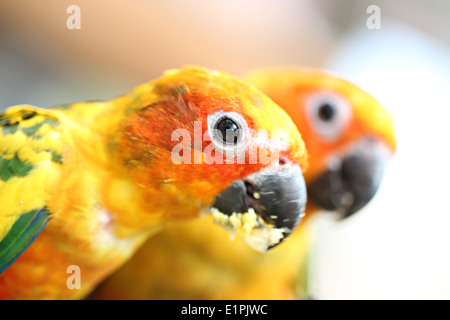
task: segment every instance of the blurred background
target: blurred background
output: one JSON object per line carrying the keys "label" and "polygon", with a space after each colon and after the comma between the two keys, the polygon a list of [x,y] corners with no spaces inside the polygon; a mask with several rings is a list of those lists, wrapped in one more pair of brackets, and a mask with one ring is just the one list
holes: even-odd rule
{"label": "blurred background", "polygon": [[[2,0],[0,4],[0,108],[26,103],[44,107],[77,101],[110,98],[125,92],[139,84],[160,76],[164,70],[192,64],[219,69],[240,77],[251,68],[274,65],[297,65],[326,68],[339,74],[371,93],[392,113],[395,120],[398,140],[398,151],[388,168],[380,191],[363,213],[336,224],[323,214],[315,223],[317,234],[311,261],[312,295],[317,299],[450,299],[450,211],[449,207],[450,155],[450,2],[443,0],[352,1],[348,0],[214,1],[169,1],[43,0],[34,2]],[[66,26],[67,6],[77,4],[81,10],[81,30],[69,30]],[[381,29],[369,29],[367,8],[375,3],[381,10]]]}

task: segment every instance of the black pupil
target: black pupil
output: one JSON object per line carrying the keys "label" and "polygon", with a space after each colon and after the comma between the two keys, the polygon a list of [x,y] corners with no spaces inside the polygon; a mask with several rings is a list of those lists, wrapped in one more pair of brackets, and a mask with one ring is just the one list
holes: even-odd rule
{"label": "black pupil", "polygon": [[219,120],[217,124],[216,125],[216,129],[218,132],[219,136],[222,140],[223,142],[231,144],[236,144],[239,138],[240,130],[239,131],[239,126],[232,120],[228,118],[224,118],[220,120]]}
{"label": "black pupil", "polygon": [[328,103],[324,103],[319,107],[318,112],[319,118],[323,121],[329,121],[333,118],[335,113],[335,109],[332,105]]}

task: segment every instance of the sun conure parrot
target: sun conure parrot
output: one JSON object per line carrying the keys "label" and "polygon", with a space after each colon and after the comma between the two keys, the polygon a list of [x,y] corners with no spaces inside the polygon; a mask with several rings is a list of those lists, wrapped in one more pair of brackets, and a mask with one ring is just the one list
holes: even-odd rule
{"label": "sun conure parrot", "polygon": [[[306,201],[306,192],[302,171],[306,164],[306,149],[298,130],[284,110],[254,87],[222,72],[191,66],[168,71],[161,77],[111,100],[94,102],[82,102],[45,109],[24,105],[8,108],[0,117],[0,299],[30,299],[80,298],[88,294],[96,284],[126,261],[151,234],[209,211],[232,234],[238,233],[252,246],[262,251],[276,246],[294,230],[302,216]],[[255,150],[266,156],[252,157]]]}
{"label": "sun conure parrot", "polygon": [[[305,174],[308,192],[307,217],[320,209],[333,210],[339,218],[346,217],[356,212],[371,200],[378,188],[387,162],[395,150],[396,144],[392,118],[374,98],[354,85],[327,72],[306,68],[283,67],[256,70],[248,74],[245,79],[258,87],[288,112],[302,133],[309,155],[309,168]],[[303,287],[304,276],[302,271],[306,258],[310,241],[307,225],[303,222],[284,244],[266,253],[256,252],[247,246],[240,238],[231,242],[225,231],[212,227],[213,220],[211,216],[191,221],[160,233],[137,252],[135,256],[100,286],[90,298],[97,299],[278,299],[305,298]]]}

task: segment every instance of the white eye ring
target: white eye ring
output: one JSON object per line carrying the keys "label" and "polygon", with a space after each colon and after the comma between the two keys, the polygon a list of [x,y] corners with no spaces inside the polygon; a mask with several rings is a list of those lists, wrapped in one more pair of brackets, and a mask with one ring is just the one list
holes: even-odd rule
{"label": "white eye ring", "polygon": [[315,131],[325,139],[331,142],[339,139],[349,121],[352,114],[349,101],[342,96],[333,92],[323,91],[311,95],[306,102],[306,113],[309,122]]}
{"label": "white eye ring", "polygon": [[[246,122],[242,116],[239,113],[231,112],[218,111],[215,113],[207,116],[207,121],[209,137],[216,147],[222,154],[227,154],[225,153],[236,155],[239,153],[245,152],[249,130]],[[228,142],[223,140],[223,136],[217,127],[223,121],[227,121],[236,125],[238,131],[236,135],[233,135],[233,142]]]}

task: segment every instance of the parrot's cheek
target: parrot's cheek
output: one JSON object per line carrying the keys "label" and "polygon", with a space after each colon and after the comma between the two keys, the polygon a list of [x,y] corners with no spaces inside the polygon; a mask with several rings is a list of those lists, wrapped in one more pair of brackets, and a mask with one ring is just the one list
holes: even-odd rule
{"label": "parrot's cheek", "polygon": [[258,251],[264,252],[280,243],[296,228],[304,214],[307,197],[305,184],[301,169],[298,165],[286,164],[272,166],[250,175],[244,179],[236,180],[216,198],[210,209],[215,222],[233,234],[238,233],[243,235],[248,245]]}
{"label": "parrot's cheek", "polygon": [[359,140],[342,154],[330,158],[329,166],[327,170],[308,185],[308,196],[311,202],[317,206],[326,210],[339,212],[341,218],[345,218],[355,213],[365,206],[373,197],[380,186],[385,169],[387,163],[392,154],[386,146],[377,139],[371,136],[366,136]]}

